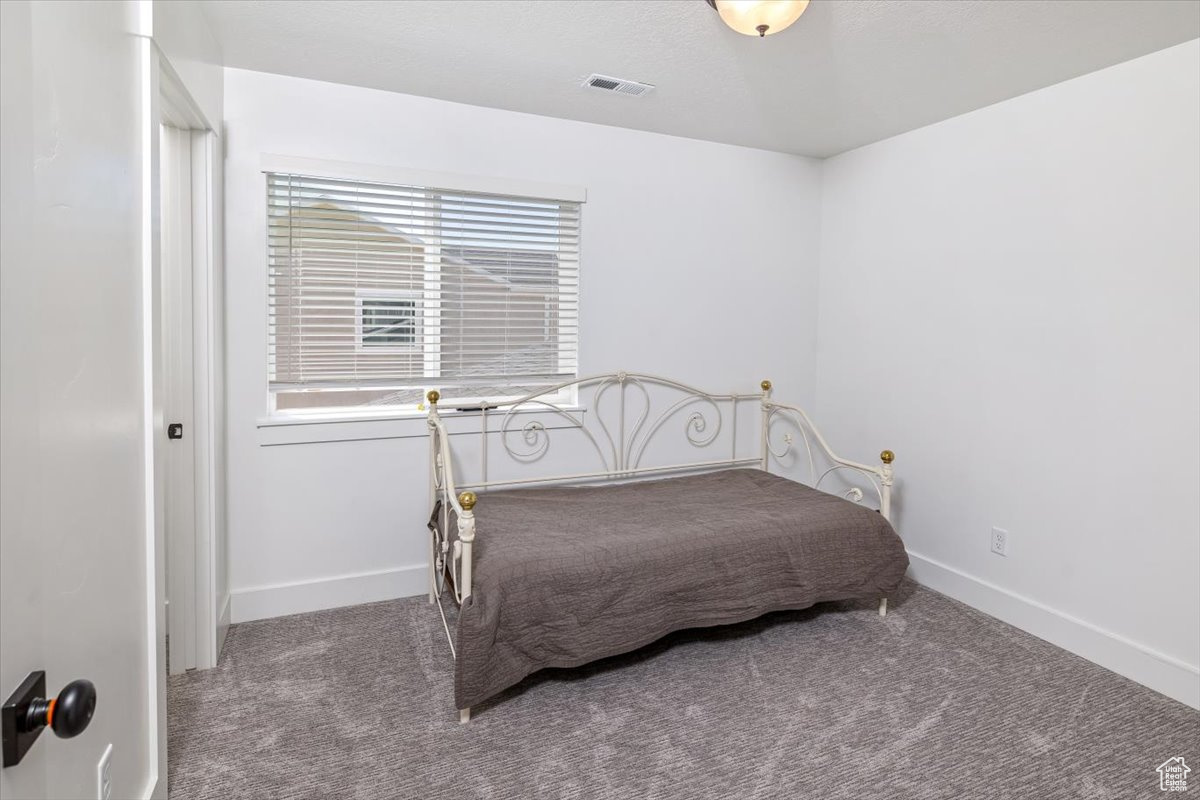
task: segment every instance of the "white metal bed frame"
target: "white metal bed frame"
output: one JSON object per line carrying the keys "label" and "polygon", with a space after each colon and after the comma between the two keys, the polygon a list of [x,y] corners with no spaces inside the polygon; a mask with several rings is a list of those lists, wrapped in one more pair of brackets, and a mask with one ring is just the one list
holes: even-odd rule
{"label": "white metal bed frame", "polygon": [[[830,476],[849,472],[867,479],[878,500],[880,513],[890,521],[894,453],[882,450],[880,465],[872,466],[838,457],[801,408],[772,400],[772,382],[763,380],[759,394],[712,394],[660,376],[618,371],[569,381],[517,399],[490,417],[502,416],[499,431],[490,431],[487,405],[480,410],[480,481],[456,482],[450,437],[438,411],[439,391],[427,392],[431,474],[430,491],[431,516],[440,509],[440,526],[430,525],[429,602],[437,602],[452,654],[455,646],[440,602],[448,567],[454,599],[460,605],[471,596],[476,492],[500,487],[628,480],[643,476],[660,476],[693,471],[755,466],[768,472],[771,458],[782,460],[792,452],[795,438],[791,430],[783,434],[781,446],[771,440],[773,421],[785,420],[798,431],[806,454],[813,487],[819,489]],[[530,478],[488,480],[488,438],[496,432],[511,461],[526,464],[538,461],[549,449],[551,430],[537,417],[515,430],[517,415],[530,411],[542,412],[564,422],[562,429],[580,431],[597,452],[603,469],[591,472]],[[667,422],[686,410],[683,434],[692,446],[702,449],[713,446],[726,423],[731,429],[729,457],[652,467],[640,466],[648,444]],[[738,407],[752,403],[759,407],[759,455],[741,458],[737,448]],[[590,411],[597,424],[587,426],[583,412],[550,402],[565,390],[581,390],[593,387]],[[646,386],[674,392],[674,399],[647,425],[655,398]],[[643,401],[635,420],[627,415],[630,389]],[[863,488],[852,486],[840,494],[855,503],[864,500]],[[457,540],[451,543],[448,530],[451,509],[457,514]],[[606,412],[602,400],[615,389],[617,408]],[[470,721],[470,708],[460,710],[460,723]],[[606,413],[616,413],[615,430],[605,421]],[[879,601],[879,616],[886,615],[887,597]],[[818,475],[817,455],[827,463]],[[519,432],[520,442],[515,445],[509,438]]]}

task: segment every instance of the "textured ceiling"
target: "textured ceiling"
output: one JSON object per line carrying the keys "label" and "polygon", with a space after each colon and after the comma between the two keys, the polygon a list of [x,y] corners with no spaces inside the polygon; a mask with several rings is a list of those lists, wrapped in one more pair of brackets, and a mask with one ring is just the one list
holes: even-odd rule
{"label": "textured ceiling", "polygon": [[[822,157],[875,141],[1200,36],[1200,0],[813,0],[804,16],[788,30],[761,40],[729,31],[703,0],[411,0],[400,2],[293,0],[212,0],[204,5],[230,66],[382,89],[461,102]],[[578,86],[592,71],[652,83],[658,88],[642,99],[620,96]]]}

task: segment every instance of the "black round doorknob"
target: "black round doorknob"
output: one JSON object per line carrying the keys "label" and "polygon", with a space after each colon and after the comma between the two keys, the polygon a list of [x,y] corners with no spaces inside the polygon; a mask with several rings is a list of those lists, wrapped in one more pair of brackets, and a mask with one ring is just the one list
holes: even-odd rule
{"label": "black round doorknob", "polygon": [[96,692],[94,684],[90,681],[81,679],[69,683],[56,698],[48,700],[39,698],[33,700],[29,705],[24,730],[32,731],[42,726],[49,726],[59,738],[71,738],[83,732],[89,724],[96,706]]}

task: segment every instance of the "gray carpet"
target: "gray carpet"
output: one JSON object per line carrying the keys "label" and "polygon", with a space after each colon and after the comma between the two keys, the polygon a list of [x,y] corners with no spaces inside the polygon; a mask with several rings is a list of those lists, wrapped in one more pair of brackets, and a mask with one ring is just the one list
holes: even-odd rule
{"label": "gray carpet", "polygon": [[833,603],[723,628],[679,633],[641,650],[579,669],[543,671],[477,710],[470,725],[460,726],[452,706],[452,664],[436,610],[419,597],[233,626],[218,668],[174,677],[169,682],[169,792],[175,800],[199,798],[740,798],[1034,798],[1038,800],[1158,797],[1156,765],[1176,755],[1200,766],[1200,714],[934,592],[907,583],[884,620],[868,607]]}

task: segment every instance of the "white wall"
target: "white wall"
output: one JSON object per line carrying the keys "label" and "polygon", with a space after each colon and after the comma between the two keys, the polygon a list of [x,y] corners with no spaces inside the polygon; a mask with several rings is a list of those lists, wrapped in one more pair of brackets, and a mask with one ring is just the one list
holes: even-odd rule
{"label": "white wall", "polygon": [[[625,369],[659,373],[718,391],[754,391],[762,377],[774,378],[778,397],[808,403],[813,390],[818,229],[818,163],[794,156],[254,72],[227,69],[225,85],[228,361],[229,514],[234,620],[424,591],[427,448],[421,420],[322,426],[320,433],[257,429],[266,411],[265,189],[258,158],[267,153],[584,186],[589,193],[583,216],[581,373]],[[264,442],[327,435],[363,437],[364,441],[263,446]]]}
{"label": "white wall", "polygon": [[[914,558],[914,574],[930,584],[1193,705],[1200,703],[1200,581],[1198,369],[1200,353],[1200,42],[1194,41],[832,158],[823,164],[817,417],[833,439],[858,450],[884,442],[897,451],[899,528]],[[992,525],[1011,531],[1007,558],[988,552]]]}

